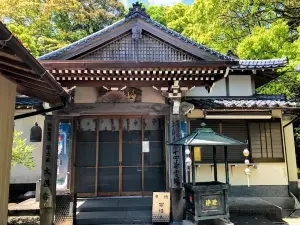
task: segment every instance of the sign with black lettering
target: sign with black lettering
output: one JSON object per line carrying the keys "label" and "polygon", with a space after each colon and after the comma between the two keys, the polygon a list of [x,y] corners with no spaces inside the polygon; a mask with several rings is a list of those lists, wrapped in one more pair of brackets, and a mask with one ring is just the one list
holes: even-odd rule
{"label": "sign with black lettering", "polygon": [[154,192],[153,194],[152,213],[152,222],[165,222],[163,223],[169,222],[170,218],[170,193],[168,192]]}

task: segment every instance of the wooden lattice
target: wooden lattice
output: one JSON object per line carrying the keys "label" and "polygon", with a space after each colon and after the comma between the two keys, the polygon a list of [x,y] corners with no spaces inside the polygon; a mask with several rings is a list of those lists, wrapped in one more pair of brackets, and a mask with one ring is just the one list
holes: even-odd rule
{"label": "wooden lattice", "polygon": [[170,62],[185,61],[194,61],[197,59],[191,55],[190,55],[185,52],[178,49],[156,38],[149,34],[145,33],[142,34],[142,38],[138,41],[134,41],[130,32],[122,37],[107,44],[90,53],[81,57],[80,59],[87,60],[102,60],[139,61],[150,61],[161,62],[166,61]]}

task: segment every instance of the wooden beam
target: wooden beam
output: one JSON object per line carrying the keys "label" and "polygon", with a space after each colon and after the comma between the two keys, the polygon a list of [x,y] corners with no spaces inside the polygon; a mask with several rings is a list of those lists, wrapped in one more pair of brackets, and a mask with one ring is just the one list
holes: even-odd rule
{"label": "wooden beam", "polygon": [[0,57],[0,64],[4,64],[8,66],[11,66],[15,68],[22,69],[26,70],[31,71],[31,67],[30,67],[26,64],[23,62],[22,62],[15,60],[11,59],[1,56]]}
{"label": "wooden beam", "polygon": [[[112,86],[110,85],[117,86],[123,86],[144,87],[153,87],[151,86],[160,87],[168,87],[168,85],[169,81],[165,80],[166,81],[154,81],[150,80],[146,81],[136,81],[132,80],[124,81],[115,80],[117,81],[107,80],[104,81],[100,80],[92,80],[94,81],[88,80],[74,80],[70,81],[66,80],[59,80],[59,81],[63,87],[64,86],[68,87],[76,85],[76,86],[80,86],[87,87],[85,86],[93,87]],[[179,82],[181,86],[203,86],[207,85],[211,83],[211,81],[203,81],[199,80],[197,81],[191,81],[187,80],[185,81],[181,81]]]}
{"label": "wooden beam", "polygon": [[23,61],[16,55],[15,54],[11,49],[4,47],[3,47],[0,52],[0,56],[3,57],[13,60],[18,61],[23,63]]}
{"label": "wooden beam", "polygon": [[84,70],[89,69],[120,69],[118,70],[127,69],[148,69],[150,68],[158,70],[163,69],[181,69],[181,70],[189,68],[202,68],[214,70],[215,69],[226,69],[227,66],[234,65],[237,63],[233,61],[195,61],[173,62],[146,62],[124,61],[108,61],[78,60],[72,60],[74,61],[66,60],[54,60],[56,61],[48,60],[39,61],[47,70],[66,69],[80,69]]}
{"label": "wooden beam", "polygon": [[44,82],[40,82],[33,80],[25,80],[27,79],[16,75],[11,74],[6,72],[5,75],[11,79],[15,80],[18,83],[26,83],[30,85],[34,85],[34,86],[43,88],[50,91],[55,92],[55,90],[51,88],[47,85],[48,84]]}
{"label": "wooden beam", "polygon": [[41,83],[47,83],[39,78],[41,77],[33,73],[25,72],[25,71],[13,68],[10,68],[6,66],[0,64],[0,71],[3,71],[3,73],[10,74],[12,74],[23,77],[27,79],[28,79],[40,82]]}

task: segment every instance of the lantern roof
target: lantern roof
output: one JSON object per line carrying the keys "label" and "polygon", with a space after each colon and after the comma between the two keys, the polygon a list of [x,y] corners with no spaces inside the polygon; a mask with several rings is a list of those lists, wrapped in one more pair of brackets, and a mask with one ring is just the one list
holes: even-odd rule
{"label": "lantern roof", "polygon": [[244,145],[248,144],[246,142],[242,142],[214,132],[211,128],[207,128],[204,122],[200,125],[203,127],[197,129],[192,133],[187,136],[172,143],[169,145],[175,145],[196,146],[220,146],[239,145]]}

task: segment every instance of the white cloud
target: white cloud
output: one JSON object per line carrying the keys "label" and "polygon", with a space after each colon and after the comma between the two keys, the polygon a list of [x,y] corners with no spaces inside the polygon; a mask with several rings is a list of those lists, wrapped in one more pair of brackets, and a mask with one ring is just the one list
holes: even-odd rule
{"label": "white cloud", "polygon": [[183,0],[148,0],[150,6],[151,5],[173,5],[181,2]]}

